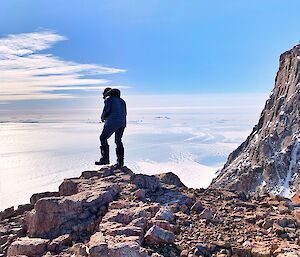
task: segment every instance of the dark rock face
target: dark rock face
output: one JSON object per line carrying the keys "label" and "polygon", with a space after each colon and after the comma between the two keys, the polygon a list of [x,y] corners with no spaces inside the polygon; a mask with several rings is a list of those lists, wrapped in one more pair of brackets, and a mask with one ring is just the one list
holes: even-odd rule
{"label": "dark rock face", "polygon": [[266,103],[259,120],[252,132],[245,141],[234,151],[229,156],[227,162],[216,178],[211,184],[211,188],[224,188],[232,190],[249,192],[250,191],[266,191],[283,195],[289,197],[295,191],[300,190],[300,179],[299,175],[300,169],[300,86],[300,45],[296,45],[293,49],[282,54],[280,58],[280,64],[275,83],[275,87]]}

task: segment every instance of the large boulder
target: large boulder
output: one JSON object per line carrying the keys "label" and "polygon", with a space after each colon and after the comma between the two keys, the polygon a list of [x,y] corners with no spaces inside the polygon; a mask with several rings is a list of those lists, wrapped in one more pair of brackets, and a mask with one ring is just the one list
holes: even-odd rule
{"label": "large boulder", "polygon": [[65,179],[59,187],[59,194],[62,196],[68,196],[76,194],[79,192],[79,188],[78,188],[80,183],[80,179]]}
{"label": "large boulder", "polygon": [[30,236],[34,236],[50,238],[56,237],[64,233],[71,233],[74,229],[76,233],[79,229],[84,230],[83,224],[90,225],[87,223],[92,223],[97,218],[95,214],[97,210],[106,205],[113,200],[115,196],[119,193],[120,189],[118,185],[111,185],[104,190],[94,191],[84,191],[71,196],[67,196],[44,198],[41,199],[36,202],[34,210],[28,214],[26,219],[28,228],[28,232]]}
{"label": "large boulder", "polygon": [[42,256],[47,250],[47,245],[49,241],[49,240],[42,239],[38,238],[33,238],[23,237],[25,238],[21,238],[18,240],[13,242],[8,249],[7,256],[17,256],[22,255],[34,257],[38,256]]}
{"label": "large boulder", "polygon": [[181,181],[177,175],[171,172],[166,172],[168,173],[163,173],[155,175],[159,180],[160,182],[165,184],[172,185],[179,187],[185,187],[185,186]]}
{"label": "large boulder", "polygon": [[155,192],[158,188],[159,190],[160,186],[159,179],[155,176],[146,175],[142,174],[135,174],[131,176],[131,180],[133,184],[134,184],[139,188],[143,189],[147,192]]}

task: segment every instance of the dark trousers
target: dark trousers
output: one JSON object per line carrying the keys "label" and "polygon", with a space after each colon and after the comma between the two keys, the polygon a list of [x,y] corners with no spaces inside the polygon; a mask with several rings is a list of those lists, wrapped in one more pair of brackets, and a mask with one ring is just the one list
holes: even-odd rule
{"label": "dark trousers", "polygon": [[118,149],[119,148],[123,148],[122,138],[125,128],[126,127],[117,128],[113,126],[108,125],[104,125],[103,130],[100,136],[100,138],[101,146],[105,147],[108,146],[108,140],[115,132],[115,143]]}

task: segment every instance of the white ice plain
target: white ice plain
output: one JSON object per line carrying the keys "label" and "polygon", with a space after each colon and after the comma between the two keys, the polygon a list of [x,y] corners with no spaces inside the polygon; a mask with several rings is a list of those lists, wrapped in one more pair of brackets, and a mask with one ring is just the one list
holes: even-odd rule
{"label": "white ice plain", "polygon": [[[222,167],[229,153],[237,147],[247,136],[257,121],[265,99],[267,95],[235,97],[227,98],[223,101],[219,101],[214,97],[214,102],[206,98],[197,98],[181,101],[182,105],[172,103],[158,97],[152,104],[153,98],[146,98],[135,106],[128,105],[128,125],[124,135],[124,141],[126,152],[126,165],[136,173],[154,174],[164,172],[173,172],[177,174],[185,185],[193,188],[208,187],[216,171]],[[79,176],[83,170],[93,170],[99,168],[94,165],[94,161],[99,158],[99,135],[103,125],[98,123],[98,109],[90,109],[81,116],[78,110],[67,118],[59,115],[43,115],[34,113],[30,116],[16,119],[10,112],[0,124],[0,210],[15,205],[27,203],[32,193],[55,190],[64,178]],[[111,162],[115,161],[113,137],[110,141],[111,149]],[[128,97],[128,103],[135,100]]]}

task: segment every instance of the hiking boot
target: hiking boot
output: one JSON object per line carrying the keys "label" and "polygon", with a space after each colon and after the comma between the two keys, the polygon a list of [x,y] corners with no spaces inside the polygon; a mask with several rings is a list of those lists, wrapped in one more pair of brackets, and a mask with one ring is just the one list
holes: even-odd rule
{"label": "hiking boot", "polygon": [[108,165],[110,163],[109,158],[109,147],[108,145],[106,146],[102,146],[100,147],[102,158],[101,156],[100,160],[95,162],[95,165]]}
{"label": "hiking boot", "polygon": [[121,146],[116,148],[117,162],[113,167],[116,168],[120,168],[124,166],[124,148],[125,147]]}

